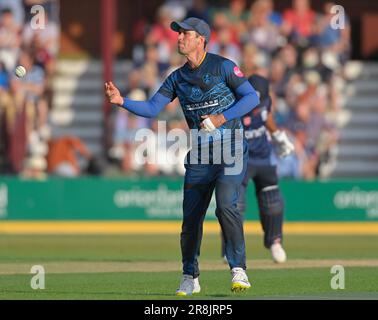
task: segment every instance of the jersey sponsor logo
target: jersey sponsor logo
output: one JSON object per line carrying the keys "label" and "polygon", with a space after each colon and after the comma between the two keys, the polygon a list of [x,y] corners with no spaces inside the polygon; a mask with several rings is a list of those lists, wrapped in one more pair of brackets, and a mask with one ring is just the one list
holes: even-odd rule
{"label": "jersey sponsor logo", "polygon": [[248,140],[256,138],[263,136],[266,132],[266,128],[265,126],[261,126],[260,128],[252,130],[245,130],[245,138]]}
{"label": "jersey sponsor logo", "polygon": [[235,66],[233,70],[235,75],[238,77],[244,77],[244,74],[243,73],[238,66]]}
{"label": "jersey sponsor logo", "polygon": [[192,104],[185,105],[185,107],[186,109],[191,111],[192,110],[202,109],[212,107],[219,106],[219,100],[217,99],[213,100],[208,101]]}
{"label": "jersey sponsor logo", "polygon": [[206,73],[203,77],[203,80],[204,84],[209,85],[212,81],[212,77],[211,75],[207,73],[207,75]]}

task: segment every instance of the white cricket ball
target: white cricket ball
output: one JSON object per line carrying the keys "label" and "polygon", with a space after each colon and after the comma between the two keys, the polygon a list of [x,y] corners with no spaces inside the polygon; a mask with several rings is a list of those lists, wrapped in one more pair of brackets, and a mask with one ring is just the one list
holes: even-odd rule
{"label": "white cricket ball", "polygon": [[16,67],[15,71],[15,75],[20,78],[24,77],[26,75],[26,71],[25,67],[24,67],[20,65]]}

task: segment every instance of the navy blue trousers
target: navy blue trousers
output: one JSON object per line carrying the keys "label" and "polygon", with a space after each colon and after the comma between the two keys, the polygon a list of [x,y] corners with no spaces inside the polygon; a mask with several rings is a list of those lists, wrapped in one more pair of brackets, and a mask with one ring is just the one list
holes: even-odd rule
{"label": "navy blue trousers", "polygon": [[246,172],[248,155],[248,147],[246,144],[243,149],[241,172],[237,174],[226,174],[224,169],[230,165],[222,164],[185,164],[186,169],[184,189],[183,212],[183,219],[181,237],[181,245],[183,269],[183,274],[193,275],[193,277],[199,276],[198,258],[200,254],[200,249],[203,231],[203,221],[214,191],[215,189],[216,209],[216,215],[220,224],[225,241],[225,249],[230,268],[239,267],[246,269],[245,243],[243,228],[243,219],[237,207],[237,203],[243,178]]}

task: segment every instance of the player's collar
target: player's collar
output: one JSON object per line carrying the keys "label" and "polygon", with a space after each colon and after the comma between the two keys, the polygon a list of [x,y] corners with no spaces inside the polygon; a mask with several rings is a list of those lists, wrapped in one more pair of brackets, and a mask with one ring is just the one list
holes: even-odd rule
{"label": "player's collar", "polygon": [[197,66],[193,68],[190,67],[191,70],[196,70],[201,66],[205,59],[207,55],[207,53],[205,50],[204,54],[199,63],[198,66]]}
{"label": "player's collar", "polygon": [[200,65],[201,67],[201,65],[205,59],[207,54],[207,52],[205,51],[203,56],[199,64],[196,68],[198,68]]}

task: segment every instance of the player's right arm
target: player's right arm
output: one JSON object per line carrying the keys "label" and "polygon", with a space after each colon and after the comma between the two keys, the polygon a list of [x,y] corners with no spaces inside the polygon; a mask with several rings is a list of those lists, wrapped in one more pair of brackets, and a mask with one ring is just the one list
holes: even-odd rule
{"label": "player's right arm", "polygon": [[156,93],[152,98],[147,101],[137,101],[122,97],[118,88],[111,82],[105,82],[105,93],[110,103],[122,107],[131,112],[139,116],[150,118],[156,117],[159,113],[167,104],[171,102],[171,99],[164,95],[159,92]]}

